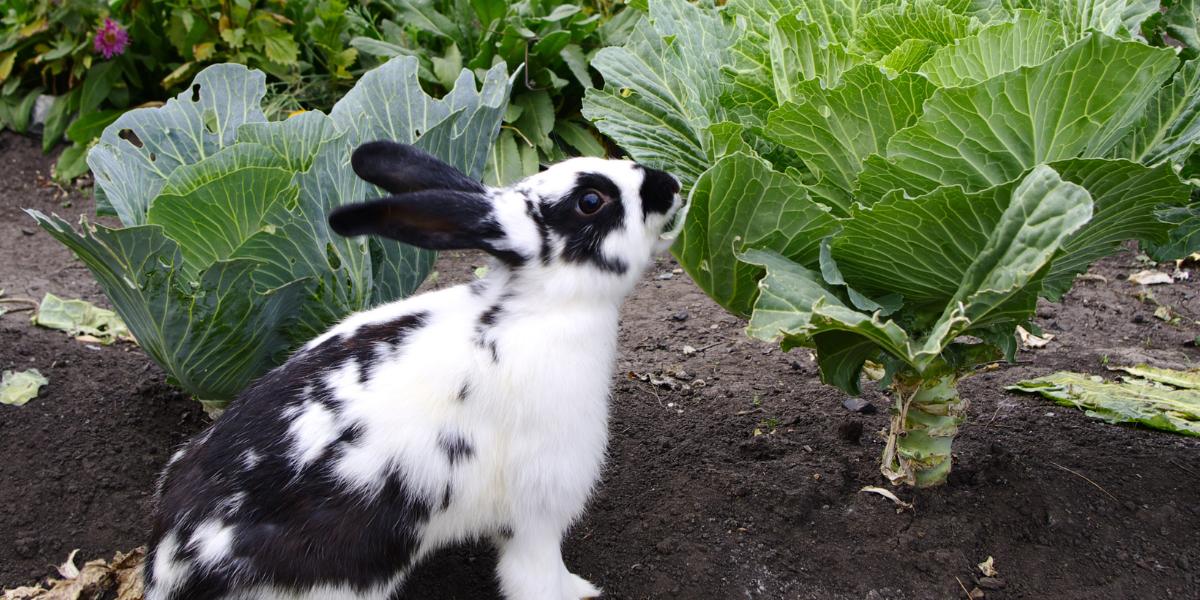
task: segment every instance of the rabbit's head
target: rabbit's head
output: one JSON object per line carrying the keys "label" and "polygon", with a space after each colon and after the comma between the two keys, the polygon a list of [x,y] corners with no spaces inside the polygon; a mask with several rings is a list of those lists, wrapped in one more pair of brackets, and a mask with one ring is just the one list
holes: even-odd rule
{"label": "rabbit's head", "polygon": [[375,234],[427,249],[479,249],[494,255],[509,271],[530,282],[540,281],[571,294],[627,293],[661,243],[659,238],[680,207],[679,182],[669,174],[628,161],[573,157],[506,188],[488,188],[464,175],[455,168],[414,147],[390,142],[373,142],[358,147],[351,160],[356,174],[394,195],[382,199],[337,208],[328,218],[333,231],[343,235]]}

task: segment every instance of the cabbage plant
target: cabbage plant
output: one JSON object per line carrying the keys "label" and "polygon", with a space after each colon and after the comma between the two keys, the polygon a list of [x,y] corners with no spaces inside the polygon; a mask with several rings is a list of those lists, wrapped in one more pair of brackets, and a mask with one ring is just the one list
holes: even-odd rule
{"label": "cabbage plant", "polygon": [[72,250],[87,265],[142,348],[183,388],[210,408],[221,408],[253,378],[285,359],[287,352],[349,313],[411,294],[430,272],[435,253],[385,240],[338,237],[326,227],[326,214],[338,205],[384,194],[356,177],[350,166],[351,151],[360,143],[380,139],[416,144],[479,179],[507,105],[510,83],[503,64],[487,71],[478,90],[473,73],[463,70],[451,92],[439,100],[425,95],[418,82],[418,60],[400,56],[367,73],[327,114],[307,111],[282,121],[268,122],[260,108],[266,91],[264,73],[234,64],[213,65],[201,72],[184,92],[161,107],[128,111],[107,128],[87,158],[94,175],[98,212],[116,215],[124,226],[112,228],[83,221],[79,231],[60,218],[28,210],[44,229]]}
{"label": "cabbage plant", "polygon": [[881,469],[894,482],[926,487],[944,482],[950,470],[952,442],[968,406],[956,385],[977,366],[1016,355],[1015,327],[1029,325],[1038,297],[1059,300],[1088,265],[1133,238],[1145,244],[1190,244],[1194,238],[1170,232],[1188,213],[1189,186],[1176,173],[1200,142],[1200,67],[1173,49],[1153,46],[1138,35],[1142,21],[1158,11],[1157,3],[1119,0],[871,0],[731,0],[722,7],[679,0],[650,0],[648,17],[624,46],[604,49],[592,61],[607,83],[585,98],[584,114],[639,161],[678,173],[690,191],[690,211],[673,252],[702,289],[730,312],[749,318],[749,335],[814,350],[823,381],[855,395],[866,364],[883,366],[881,383],[894,397],[891,426]]}

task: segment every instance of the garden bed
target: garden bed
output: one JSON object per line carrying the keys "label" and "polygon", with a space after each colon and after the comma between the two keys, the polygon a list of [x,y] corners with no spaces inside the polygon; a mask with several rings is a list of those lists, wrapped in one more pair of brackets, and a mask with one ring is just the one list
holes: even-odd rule
{"label": "garden bed", "polygon": [[[1002,391],[1014,381],[1064,369],[1103,374],[1107,363],[1149,362],[1177,367],[1197,364],[1200,271],[1188,281],[1151,288],[1155,300],[1183,315],[1184,326],[1165,324],[1125,277],[1143,267],[1129,251],[1098,264],[1059,305],[1042,304],[1036,321],[1055,338],[1047,346],[965,381],[961,392],[973,405],[956,443],[956,465],[948,486],[928,491],[897,490],[916,510],[897,513],[891,502],[858,489],[883,483],[877,468],[889,400],[873,390],[865,394],[875,413],[852,413],[843,407],[844,394],[821,384],[807,350],[787,353],[744,337],[744,324],[715,305],[664,256],[652,267],[625,308],[612,404],[610,460],[599,490],[565,546],[567,565],[615,598],[963,598],[981,575],[975,565],[991,555],[1005,587],[985,590],[987,598],[1183,598],[1200,596],[1200,440],[1098,422],[1044,400]],[[207,422],[197,406],[165,383],[163,373],[133,345],[90,346],[53,331],[34,328],[22,312],[0,316],[0,369],[37,367],[51,382],[25,407],[0,407],[0,588],[34,582],[78,547],[82,559],[106,557],[144,543],[155,476],[174,447]],[[74,219],[93,212],[90,194],[64,193],[45,182],[51,162],[34,141],[0,133],[0,283],[8,295],[39,298],[46,292],[106,303],[86,269],[18,209],[28,207]],[[466,546],[439,553],[415,574],[409,598],[494,598],[493,555],[485,546]],[[439,259],[436,286],[469,280],[483,257],[452,252]]]}

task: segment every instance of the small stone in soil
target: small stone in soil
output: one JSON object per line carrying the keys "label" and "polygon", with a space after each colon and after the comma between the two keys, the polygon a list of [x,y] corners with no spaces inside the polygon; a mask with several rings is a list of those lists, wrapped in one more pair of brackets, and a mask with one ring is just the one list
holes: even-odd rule
{"label": "small stone in soil", "polygon": [[669,318],[673,321],[681,322],[686,321],[689,317],[689,312],[686,309],[675,312]]}
{"label": "small stone in soil", "polygon": [[873,414],[876,412],[876,408],[869,402],[861,398],[852,398],[854,397],[845,399],[842,404],[844,408],[852,412],[864,414]]}
{"label": "small stone in soil", "polygon": [[22,234],[26,235],[27,236],[31,236],[35,234],[35,231],[31,229],[27,228],[21,228],[20,230]]}

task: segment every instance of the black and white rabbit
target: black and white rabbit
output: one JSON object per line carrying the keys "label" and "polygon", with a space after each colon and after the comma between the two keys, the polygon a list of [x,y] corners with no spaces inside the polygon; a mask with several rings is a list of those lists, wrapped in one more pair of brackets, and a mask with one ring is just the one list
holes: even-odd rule
{"label": "black and white rabbit", "polygon": [[146,600],[399,599],[407,574],[429,552],[458,540],[485,538],[497,543],[499,585],[508,600],[575,600],[600,595],[596,587],[567,570],[560,551],[565,531],[581,514],[601,470],[607,441],[607,402],[615,356],[619,307],[660,244],[660,233],[682,205],[675,177],[628,161],[571,158],[505,189],[489,189],[415,147],[376,141],[357,148],[351,161],[356,174],[394,194],[381,200],[340,207],[328,217],[333,230],[343,235],[376,234],[429,249],[481,249],[496,257],[488,276],[470,284],[429,292],[348,317],[247,388],[214,425],[173,456],[162,477],[145,570]]}

